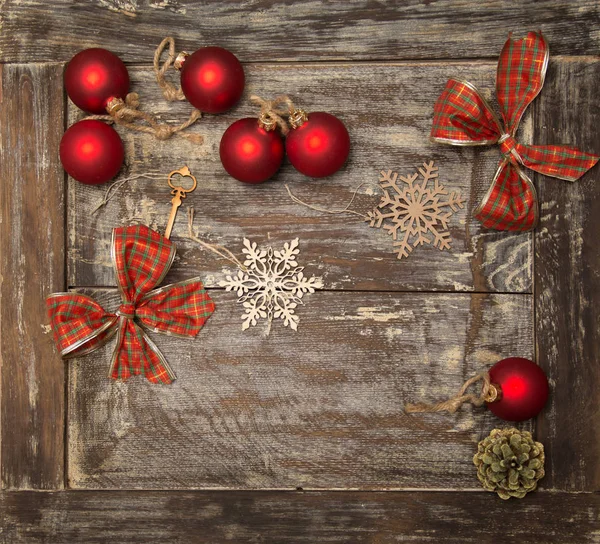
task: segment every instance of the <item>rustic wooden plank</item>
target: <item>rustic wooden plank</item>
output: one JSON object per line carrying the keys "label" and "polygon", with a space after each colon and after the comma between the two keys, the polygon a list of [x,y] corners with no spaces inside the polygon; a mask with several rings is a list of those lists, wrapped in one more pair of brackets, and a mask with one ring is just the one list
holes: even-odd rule
{"label": "rustic wooden plank", "polygon": [[0,355],[2,370],[1,418],[2,422],[2,485],[11,489],[19,488],[54,489],[62,487],[64,450],[64,368],[52,345],[51,336],[45,325],[45,297],[51,292],[65,288],[64,217],[65,177],[58,159],[58,146],[63,129],[65,112],[62,85],[62,65],[3,65],[0,113],[1,138],[0,157],[1,193],[0,246],[2,257],[0,264]]}
{"label": "rustic wooden plank", "polygon": [[598,543],[600,494],[537,493],[528,495],[527,500],[505,502],[488,493],[418,492],[188,492],[119,492],[66,491],[54,493],[0,493],[0,505],[6,516],[3,535],[10,543],[117,542],[139,543],[208,541],[212,542],[325,543],[342,542],[365,543],[409,542],[428,543],[492,544],[501,541],[531,544]]}
{"label": "rustic wooden plank", "polygon": [[[204,117],[196,129],[207,137],[203,146],[178,139],[159,143],[149,136],[122,132],[128,154],[128,165],[121,177],[148,171],[168,172],[187,163],[200,181],[197,190],[189,195],[177,219],[173,235],[180,254],[169,279],[177,280],[201,273],[209,287],[217,285],[227,263],[183,237],[187,231],[185,205],[193,205],[197,212],[196,226],[201,238],[224,245],[240,256],[244,235],[259,243],[280,244],[300,235],[304,262],[319,270],[328,289],[367,290],[421,290],[529,292],[531,288],[531,235],[483,230],[471,213],[485,193],[497,166],[499,153],[496,147],[470,149],[429,143],[433,104],[450,76],[469,78],[491,97],[495,79],[495,63],[401,63],[397,64],[367,64],[253,65],[248,68],[247,96],[254,93],[268,97],[287,90],[309,110],[326,110],[340,116],[348,126],[353,144],[348,164],[333,177],[321,180],[306,178],[286,163],[275,180],[258,186],[240,183],[227,175],[219,160],[218,147],[223,131],[236,119],[257,114],[246,100],[229,114]],[[335,209],[346,206],[358,186],[364,183],[353,206],[364,213],[379,203],[378,177],[381,170],[393,169],[407,174],[428,158],[435,159],[447,189],[460,189],[468,204],[451,218],[452,251],[441,251],[430,246],[416,248],[409,258],[399,261],[393,251],[391,235],[381,229],[373,229],[356,216],[323,214],[291,202],[284,185],[288,184],[297,196],[314,204]],[[118,225],[141,222],[163,230],[171,207],[167,184],[143,179],[130,183],[107,207],[92,215],[106,188],[85,186],[71,180],[69,215],[69,286],[115,285],[109,254],[111,229]],[[146,107],[168,120],[184,119],[189,112],[189,104],[166,105],[148,68],[132,70],[133,88],[141,91]],[[523,121],[522,142],[531,140],[531,124],[529,115]],[[82,113],[71,107],[71,122]]]}
{"label": "rustic wooden plank", "polygon": [[181,48],[192,51],[203,45],[220,45],[231,49],[245,62],[303,60],[379,60],[496,57],[509,31],[520,33],[539,28],[546,33],[556,54],[596,54],[599,49],[597,1],[579,0],[567,2],[524,0],[516,3],[509,0],[483,0],[476,3],[447,0],[432,2],[375,2],[360,0],[326,4],[313,0],[289,3],[252,1],[240,2],[194,2],[186,0],[152,0],[146,3],[135,0],[95,0],[91,2],[6,0],[2,4],[2,32],[0,36],[0,62],[24,62],[50,60],[67,60],[81,48],[102,46],[110,49],[129,62],[150,61],[155,47],[165,35],[177,35]]}
{"label": "rustic wooden plank", "polygon": [[[153,386],[138,378],[122,383],[107,379],[112,344],[84,358],[70,362],[68,441],[69,486],[76,488],[319,488],[393,489],[398,488],[478,488],[471,457],[478,441],[501,422],[484,409],[473,411],[467,407],[457,415],[404,415],[404,402],[438,399],[453,394],[468,377],[508,355],[533,356],[531,295],[514,295],[318,292],[309,296],[298,312],[302,319],[297,334],[275,322],[267,338],[262,327],[241,331],[240,309],[233,294],[213,290],[217,310],[195,340],[151,336],[173,365],[179,379],[171,386]],[[92,292],[109,310],[119,304],[115,289]]]}
{"label": "rustic wooden plank", "polygon": [[[539,433],[546,441],[552,486],[560,489],[578,491],[600,491],[600,424],[596,399],[600,383],[600,313],[598,309],[600,294],[600,254],[598,250],[598,233],[600,229],[600,166],[596,166],[579,181],[572,183],[541,177],[538,181],[538,192],[542,205],[541,222],[535,238],[536,258],[536,295],[535,300],[538,361],[547,371],[555,386],[551,402],[538,423]],[[536,124],[540,129],[537,139],[540,144],[569,144],[600,155],[600,111],[597,98],[597,83],[600,77],[600,62],[596,59],[565,59],[551,63],[545,86],[538,105]]]}

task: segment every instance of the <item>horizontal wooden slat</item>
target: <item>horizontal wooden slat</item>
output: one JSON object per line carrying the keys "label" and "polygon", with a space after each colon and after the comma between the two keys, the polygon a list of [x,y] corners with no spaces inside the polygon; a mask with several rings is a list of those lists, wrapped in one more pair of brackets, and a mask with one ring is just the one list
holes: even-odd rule
{"label": "horizontal wooden slat", "polygon": [[65,104],[62,88],[62,65],[0,65],[0,128],[0,340],[2,447],[2,486],[11,489],[57,489],[63,486],[64,447],[64,367],[53,346],[50,332],[45,325],[45,297],[52,292],[65,289],[65,176],[58,159],[58,148],[64,125]]}
{"label": "horizontal wooden slat", "polygon": [[220,45],[231,49],[245,62],[285,60],[385,60],[436,58],[475,58],[496,56],[510,31],[520,33],[540,28],[549,36],[555,54],[597,54],[599,47],[597,1],[579,0],[567,2],[524,0],[518,2],[485,0],[476,3],[441,0],[433,2],[407,1],[376,2],[359,0],[323,4],[315,0],[288,3],[252,1],[236,2],[194,2],[187,0],[150,1],[126,0],[96,0],[92,2],[7,0],[1,4],[2,32],[0,36],[0,62],[60,60],[66,61],[81,48],[102,46],[112,50],[128,62],[150,61],[155,47],[166,34],[178,36],[180,48],[192,51],[203,45]]}
{"label": "horizontal wooden slat", "polygon": [[407,541],[419,543],[494,544],[500,541],[524,544],[598,543],[600,500],[599,494],[532,493],[523,500],[506,502],[489,493],[415,492],[259,492],[102,492],[67,491],[54,493],[0,493],[0,506],[5,516],[3,536],[10,543],[121,542],[150,544],[161,542],[216,542],[321,543],[348,542],[369,544]]}
{"label": "horizontal wooden slat", "polygon": [[[70,362],[68,445],[69,485],[76,488],[349,488],[372,489],[407,488],[478,488],[472,457],[477,441],[501,422],[484,409],[465,408],[455,415],[404,415],[403,404],[419,400],[433,401],[454,394],[464,380],[508,355],[533,356],[531,295],[397,294],[319,292],[307,296],[298,313],[302,319],[297,333],[275,321],[267,338],[264,325],[242,332],[240,308],[233,293],[211,291],[218,308],[195,340],[152,335],[179,377],[171,386],[151,385],[138,376],[124,383],[107,379],[112,344],[88,356]],[[119,302],[115,292],[99,291],[92,293],[109,310]]]}
{"label": "horizontal wooden slat", "polygon": [[[471,149],[429,143],[433,105],[449,76],[466,77],[491,96],[495,80],[495,63],[361,65],[334,64],[304,65],[254,65],[248,68],[246,98],[254,93],[268,97],[286,91],[306,110],[324,110],[338,115],[348,126],[353,143],[349,163],[333,177],[320,180],[307,178],[286,163],[275,180],[258,186],[240,183],[227,175],[220,163],[218,149],[222,133],[236,119],[257,115],[257,109],[247,104],[247,98],[233,111],[220,116],[205,116],[194,129],[207,137],[202,147],[179,138],[160,143],[149,136],[123,132],[129,164],[120,177],[151,171],[167,173],[187,163],[200,182],[197,189],[187,197],[177,217],[172,237],[179,249],[178,258],[168,279],[174,281],[200,273],[209,287],[217,285],[228,263],[183,237],[187,231],[186,205],[195,206],[197,234],[206,241],[223,245],[241,257],[243,237],[276,246],[299,236],[303,263],[323,277],[327,289],[364,290],[424,290],[526,292],[531,291],[531,234],[484,231],[472,213],[487,189],[497,166],[499,155],[497,147]],[[399,261],[393,252],[392,237],[382,229],[374,229],[354,215],[329,215],[304,208],[290,200],[284,185],[288,184],[297,196],[316,205],[336,209],[346,206],[357,186],[364,183],[352,207],[364,213],[379,203],[378,172],[390,169],[409,175],[415,167],[433,158],[439,168],[441,182],[450,190],[460,190],[468,204],[450,219],[452,251],[441,251],[431,246],[417,247],[409,257]],[[69,284],[75,286],[115,285],[108,252],[113,227],[137,221],[163,230],[170,210],[170,195],[166,181],[141,180],[129,183],[105,208],[91,215],[107,187],[90,187],[70,180],[69,233]],[[167,105],[161,95],[149,69],[132,70],[133,89],[140,91],[145,109],[159,112],[165,120],[183,119],[189,114],[189,104]],[[521,141],[531,141],[531,118],[528,114],[523,122]],[[71,121],[83,114],[71,107]]]}
{"label": "horizontal wooden slat", "polygon": [[[539,432],[548,445],[549,462],[553,487],[571,491],[600,491],[600,423],[597,396],[600,385],[600,313],[598,309],[600,298],[600,253],[598,249],[598,234],[600,230],[600,164],[596,166],[579,181],[572,183],[539,176],[538,191],[542,204],[540,226],[536,234],[536,326],[538,338],[538,360],[555,384],[555,393],[538,423]],[[550,65],[546,86],[540,98],[537,121],[540,127],[538,144],[567,144],[600,156],[600,109],[598,105],[597,83],[600,79],[600,62],[573,59]]]}

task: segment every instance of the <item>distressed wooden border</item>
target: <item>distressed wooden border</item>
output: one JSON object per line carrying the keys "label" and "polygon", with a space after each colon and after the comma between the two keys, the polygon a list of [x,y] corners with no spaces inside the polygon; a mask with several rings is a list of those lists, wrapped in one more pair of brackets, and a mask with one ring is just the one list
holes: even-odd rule
{"label": "distressed wooden border", "polygon": [[167,542],[222,542],[311,543],[344,542],[361,543],[412,542],[419,543],[492,544],[514,542],[521,544],[598,543],[600,495],[537,492],[522,500],[501,501],[495,494],[484,492],[285,492],[265,491],[204,492],[64,491],[55,493],[5,493],[0,495],[0,508],[5,514],[3,537],[10,543],[114,542],[140,543]]}
{"label": "distressed wooden border", "polygon": [[51,335],[44,325],[46,321],[45,298],[48,293],[65,289],[65,176],[59,161],[58,148],[64,127],[65,111],[62,77],[62,64],[1,65],[0,125],[2,129],[0,155],[1,186],[0,261],[0,356],[2,371],[1,396],[1,463],[2,487],[9,489],[58,489],[63,487],[64,459],[64,409],[65,387],[64,365],[53,346]]}
{"label": "distressed wooden border", "polygon": [[[537,421],[538,437],[546,446],[548,476],[544,486],[567,491],[600,491],[600,419],[598,411],[598,392],[600,388],[600,224],[600,165],[597,164],[578,181],[572,183],[537,175],[538,193],[541,205],[540,222],[535,234],[534,281],[535,322],[537,338],[537,361],[546,371],[552,384],[550,401]],[[536,105],[536,144],[567,144],[600,156],[600,109],[598,105],[598,83],[600,79],[600,59],[595,56],[555,60],[550,63],[545,85]]]}

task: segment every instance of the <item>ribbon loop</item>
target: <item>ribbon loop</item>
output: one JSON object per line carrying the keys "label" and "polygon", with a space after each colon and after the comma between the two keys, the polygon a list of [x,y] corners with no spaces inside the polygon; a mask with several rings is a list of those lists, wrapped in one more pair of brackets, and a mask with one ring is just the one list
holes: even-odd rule
{"label": "ribbon loop", "polygon": [[435,105],[431,137],[433,141],[454,145],[481,145],[498,143],[503,159],[483,201],[476,210],[476,216],[485,227],[500,230],[529,230],[535,227],[538,218],[537,201],[534,185],[520,167],[524,166],[545,175],[573,181],[577,179],[595,165],[599,157],[566,146],[533,146],[520,144],[514,137],[523,113],[542,88],[548,63],[548,47],[541,33],[529,32],[525,38],[514,41],[509,37],[499,57],[496,87],[498,101],[501,107],[503,123],[499,122],[491,107],[472,84],[450,78]]}
{"label": "ribbon loop", "polygon": [[155,289],[167,273],[174,259],[175,247],[170,241],[147,227],[140,225],[113,229],[112,255],[122,302],[115,314],[108,313],[99,304],[89,297],[78,293],[57,293],[47,298],[47,307],[56,342],[62,356],[75,356],[95,350],[118,331],[118,337],[111,363],[111,378],[124,380],[133,375],[143,374],[152,383],[170,383],[175,379],[175,375],[162,354],[138,324],[143,325],[157,332],[191,337],[196,335],[214,310],[214,304],[197,278]]}

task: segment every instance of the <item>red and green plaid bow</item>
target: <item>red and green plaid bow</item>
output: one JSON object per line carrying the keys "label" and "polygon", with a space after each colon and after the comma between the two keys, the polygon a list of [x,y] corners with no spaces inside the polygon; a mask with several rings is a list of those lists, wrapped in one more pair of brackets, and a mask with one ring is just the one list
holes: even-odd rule
{"label": "red and green plaid bow", "polygon": [[145,333],[143,328],[169,335],[192,337],[197,334],[214,310],[214,304],[197,278],[155,289],[168,272],[175,257],[175,246],[166,238],[145,226],[138,225],[113,229],[112,258],[123,303],[115,314],[108,313],[90,297],[76,293],[57,293],[48,297],[47,306],[55,341],[63,357],[79,356],[97,349],[117,333],[117,343],[112,357],[110,377],[125,380],[131,376],[141,374],[154,383],[171,383],[175,378],[175,374],[160,351]]}
{"label": "red and green plaid bow", "polygon": [[538,218],[537,199],[534,185],[522,169],[521,165],[545,175],[571,181],[577,180],[598,161],[599,157],[581,152],[576,148],[552,145],[542,146],[524,145],[514,139],[521,118],[527,107],[540,91],[543,85],[548,62],[548,47],[541,33],[531,32],[523,39],[514,41],[509,37],[500,55],[497,71],[496,92],[502,114],[503,124],[499,121],[493,110],[473,85],[468,82],[450,79],[435,105],[431,137],[433,141],[454,145],[474,145],[499,144],[503,156],[486,196],[474,213],[485,227],[500,230],[529,230],[535,227]]}

